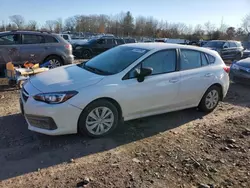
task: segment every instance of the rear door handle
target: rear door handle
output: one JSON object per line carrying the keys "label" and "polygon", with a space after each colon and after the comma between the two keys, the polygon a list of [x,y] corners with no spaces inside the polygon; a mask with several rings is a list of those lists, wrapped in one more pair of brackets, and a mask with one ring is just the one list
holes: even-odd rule
{"label": "rear door handle", "polygon": [[175,83],[179,81],[179,79],[177,78],[173,78],[168,81],[171,83]]}
{"label": "rear door handle", "polygon": [[204,77],[210,77],[214,75],[212,73],[208,73],[204,75],[206,76]]}

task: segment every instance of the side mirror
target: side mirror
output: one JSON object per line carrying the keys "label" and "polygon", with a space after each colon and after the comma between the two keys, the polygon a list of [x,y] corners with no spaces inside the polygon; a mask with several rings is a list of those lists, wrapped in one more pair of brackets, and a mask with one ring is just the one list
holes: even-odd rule
{"label": "side mirror", "polygon": [[150,67],[144,67],[146,68],[136,69],[135,70],[135,77],[137,78],[138,82],[143,82],[146,76],[148,76],[152,74],[153,69]]}

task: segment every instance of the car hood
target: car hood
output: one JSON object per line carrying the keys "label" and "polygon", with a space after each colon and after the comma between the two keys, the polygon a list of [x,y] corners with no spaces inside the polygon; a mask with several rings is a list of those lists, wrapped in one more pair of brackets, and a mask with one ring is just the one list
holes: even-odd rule
{"label": "car hood", "polygon": [[250,68],[250,56],[249,58],[243,59],[235,63],[238,65],[242,67],[249,68]]}
{"label": "car hood", "polygon": [[47,92],[53,92],[66,91],[75,90],[92,85],[96,84],[104,78],[104,76],[95,74],[88,71],[76,65],[71,65],[67,66],[63,66],[58,68],[52,69],[46,72],[38,74],[39,75],[34,76],[30,79],[30,83],[36,88],[40,91],[44,93]]}

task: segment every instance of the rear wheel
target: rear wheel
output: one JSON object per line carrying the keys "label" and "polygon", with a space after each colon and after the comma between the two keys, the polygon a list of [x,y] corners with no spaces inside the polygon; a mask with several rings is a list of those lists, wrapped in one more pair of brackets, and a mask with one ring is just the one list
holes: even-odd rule
{"label": "rear wheel", "polygon": [[221,89],[217,86],[213,86],[209,88],[204,95],[198,107],[199,107],[199,109],[205,112],[210,112],[214,110],[217,106],[219,102],[221,94]]}
{"label": "rear wheel", "polygon": [[81,54],[82,58],[86,59],[90,59],[92,56],[91,52],[88,50],[83,50]]}
{"label": "rear wheel", "polygon": [[63,62],[61,58],[57,56],[49,56],[45,61],[45,62],[49,62],[50,63],[46,66],[50,69],[51,69],[62,66],[63,64]]}
{"label": "rear wheel", "polygon": [[240,60],[241,58],[241,54],[237,54],[234,59],[236,61]]}
{"label": "rear wheel", "polygon": [[92,103],[86,107],[86,108],[82,113],[79,119],[78,125],[78,129],[81,134],[87,134],[88,136],[95,137],[102,137],[110,133],[117,127],[119,120],[119,114],[117,108],[110,102],[106,100],[99,100]]}

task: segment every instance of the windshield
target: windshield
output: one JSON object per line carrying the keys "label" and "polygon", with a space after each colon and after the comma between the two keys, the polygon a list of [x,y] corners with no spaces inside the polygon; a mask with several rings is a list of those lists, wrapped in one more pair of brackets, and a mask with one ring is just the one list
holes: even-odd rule
{"label": "windshield", "polygon": [[148,52],[148,50],[140,48],[131,47],[123,46],[120,46],[113,48],[91,59],[86,63],[82,67],[86,69],[93,72],[102,74],[107,75],[116,74],[120,72],[130,65],[135,61]]}
{"label": "windshield", "polygon": [[225,42],[217,41],[209,41],[211,42],[208,42],[202,46],[205,47],[209,47],[222,48],[222,46],[223,46]]}

